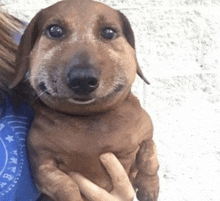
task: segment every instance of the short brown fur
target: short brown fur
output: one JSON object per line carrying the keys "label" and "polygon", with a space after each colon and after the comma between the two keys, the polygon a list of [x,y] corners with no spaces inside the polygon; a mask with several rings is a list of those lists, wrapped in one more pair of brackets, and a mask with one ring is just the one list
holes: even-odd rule
{"label": "short brown fur", "polygon": [[[39,12],[29,24],[22,38],[17,59],[18,68],[15,79],[11,86],[15,86],[22,81],[27,70],[30,70],[30,84],[39,97],[32,103],[36,113],[28,138],[28,146],[34,177],[38,188],[50,199],[60,201],[75,201],[86,200],[81,197],[76,184],[71,178],[71,172],[78,172],[109,192],[113,187],[109,176],[101,164],[99,157],[102,153],[113,152],[123,165],[134,187],[138,189],[137,196],[140,201],[157,201],[159,186],[157,171],[159,166],[157,159],[156,149],[152,138],[153,127],[149,115],[142,109],[138,100],[131,92],[131,86],[137,73],[147,82],[143,75],[137,62],[134,45],[134,35],[127,18],[121,13],[103,4],[87,0],[70,0],[60,2]],[[98,88],[89,94],[77,94],[67,86],[68,80],[68,72],[76,66],[90,66],[89,70],[97,71]],[[48,27],[57,24],[65,31],[63,37],[55,38],[48,37]],[[106,27],[112,27],[117,33],[117,37],[111,40],[104,39],[99,33]]]}

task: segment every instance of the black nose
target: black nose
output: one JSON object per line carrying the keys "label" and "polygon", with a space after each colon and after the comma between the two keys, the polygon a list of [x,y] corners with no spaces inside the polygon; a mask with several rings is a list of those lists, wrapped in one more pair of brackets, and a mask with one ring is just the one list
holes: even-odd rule
{"label": "black nose", "polygon": [[82,95],[86,95],[90,93],[95,90],[98,86],[99,84],[98,77],[98,73],[94,68],[90,68],[85,66],[80,65],[76,65],[72,67],[71,67],[68,73],[67,74],[68,87],[76,94]]}

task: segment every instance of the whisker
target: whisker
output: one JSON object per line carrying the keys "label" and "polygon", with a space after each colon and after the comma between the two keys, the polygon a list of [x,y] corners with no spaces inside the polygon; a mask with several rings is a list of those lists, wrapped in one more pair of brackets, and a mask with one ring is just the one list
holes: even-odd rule
{"label": "whisker", "polygon": [[45,76],[29,76],[31,77],[26,77],[24,81],[29,81],[32,77],[32,79],[35,78],[45,78]]}
{"label": "whisker", "polygon": [[50,93],[49,92],[49,90],[44,90],[46,91],[42,91],[39,95],[38,93],[37,95],[33,101],[34,103],[39,97],[40,99],[40,95],[41,96],[46,92]]}

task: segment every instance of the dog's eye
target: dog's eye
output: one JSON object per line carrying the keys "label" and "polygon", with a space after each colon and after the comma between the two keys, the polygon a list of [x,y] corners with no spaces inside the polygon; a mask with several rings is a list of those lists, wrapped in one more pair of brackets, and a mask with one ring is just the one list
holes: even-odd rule
{"label": "dog's eye", "polygon": [[101,33],[101,36],[106,39],[109,40],[116,38],[117,34],[117,32],[112,28],[104,28]]}
{"label": "dog's eye", "polygon": [[64,35],[64,31],[63,28],[62,28],[58,25],[52,25],[48,27],[46,31],[46,34],[51,37],[54,38],[60,38]]}

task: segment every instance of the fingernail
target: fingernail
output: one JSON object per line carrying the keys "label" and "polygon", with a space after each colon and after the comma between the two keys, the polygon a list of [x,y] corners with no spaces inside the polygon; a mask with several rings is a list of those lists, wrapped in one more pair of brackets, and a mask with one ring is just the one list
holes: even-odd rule
{"label": "fingernail", "polygon": [[112,154],[113,153],[105,153],[103,154],[102,155],[101,153],[100,158],[102,161],[109,160]]}

